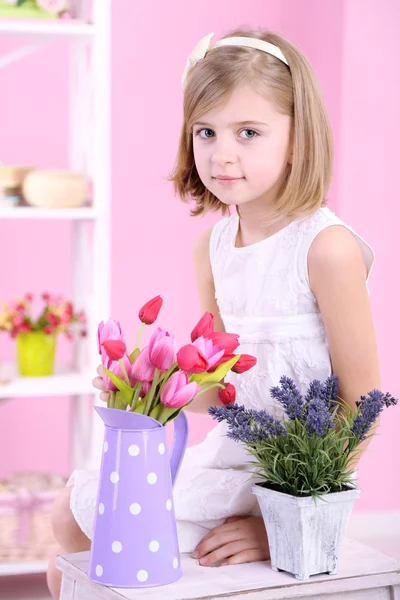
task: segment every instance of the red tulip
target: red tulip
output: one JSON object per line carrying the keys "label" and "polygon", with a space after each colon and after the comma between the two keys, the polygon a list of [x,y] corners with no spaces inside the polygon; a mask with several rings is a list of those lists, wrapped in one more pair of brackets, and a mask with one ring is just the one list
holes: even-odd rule
{"label": "red tulip", "polygon": [[177,362],[180,369],[185,372],[196,373],[202,373],[206,371],[208,367],[208,361],[200,351],[192,344],[189,344],[184,346],[178,351],[177,356]]}
{"label": "red tulip", "polygon": [[210,339],[212,333],[214,332],[214,324],[215,318],[213,314],[209,312],[205,312],[193,330],[191,334],[191,341],[193,342],[197,339],[202,336]]}
{"label": "red tulip", "polygon": [[181,408],[190,402],[201,388],[195,382],[189,383],[186,373],[176,372],[171,376],[163,386],[161,391],[160,398],[161,402],[166,406],[170,408]]}
{"label": "red tulip", "polygon": [[236,391],[235,386],[230,383],[225,384],[225,389],[219,389],[218,396],[221,402],[226,406],[230,404],[234,404],[236,399]]}
{"label": "red tulip", "polygon": [[139,314],[139,318],[141,322],[147,324],[145,325],[150,325],[154,323],[157,318],[163,303],[161,296],[157,296],[149,301],[140,309]]}
{"label": "red tulip", "polygon": [[232,367],[232,371],[239,374],[249,370],[250,369],[257,363],[257,358],[253,356],[245,354],[242,354],[236,364]]}
{"label": "red tulip", "polygon": [[209,372],[213,372],[214,371],[222,364],[223,364],[231,359],[236,355],[232,353],[233,354],[225,354],[216,362],[210,370],[209,368]]}
{"label": "red tulip", "polygon": [[126,353],[126,347],[125,343],[121,340],[112,340],[110,339],[105,341],[101,344],[110,360],[117,361],[121,359]]}
{"label": "red tulip", "polygon": [[224,349],[226,354],[231,354],[238,348],[239,344],[239,338],[238,334],[223,332],[214,332],[209,336],[213,343],[220,346]]}

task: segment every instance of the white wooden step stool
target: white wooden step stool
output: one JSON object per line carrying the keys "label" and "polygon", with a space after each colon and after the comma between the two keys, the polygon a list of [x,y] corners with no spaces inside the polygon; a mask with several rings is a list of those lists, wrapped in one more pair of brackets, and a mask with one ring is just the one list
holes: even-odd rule
{"label": "white wooden step stool", "polygon": [[298,600],[400,600],[400,561],[372,549],[353,540],[344,539],[340,554],[338,575],[314,575],[307,581],[299,581],[287,573],[273,571],[269,562],[262,562],[213,568],[199,566],[196,560],[185,554],[181,555],[182,577],[178,582],[166,586],[141,589],[109,588],[94,583],[86,579],[90,552],[85,552],[59,556],[56,563],[63,574],[61,596],[60,600],[210,600],[229,598],[252,600],[285,600],[291,598]]}

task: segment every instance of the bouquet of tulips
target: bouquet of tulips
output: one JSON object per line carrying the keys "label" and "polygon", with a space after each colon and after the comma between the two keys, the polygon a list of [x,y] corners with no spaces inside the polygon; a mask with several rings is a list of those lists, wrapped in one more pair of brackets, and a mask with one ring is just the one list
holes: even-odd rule
{"label": "bouquet of tulips", "polygon": [[152,417],[164,425],[173,419],[199,395],[215,387],[219,387],[219,398],[224,405],[235,403],[235,390],[233,385],[221,383],[229,370],[239,373],[249,370],[256,362],[256,358],[249,355],[233,354],[239,345],[239,338],[235,333],[214,332],[214,315],[207,312],[202,317],[191,333],[191,342],[177,350],[174,337],[161,328],[157,328],[151,336],[148,345],[142,349],[139,348],[140,339],[145,326],[153,324],[157,318],[163,302],[162,297],[158,296],[145,304],[139,312],[139,318],[142,324],[139,331],[133,351],[128,354],[120,324],[112,319],[100,323],[98,329],[98,349],[102,359],[104,384],[109,391],[108,407],[131,411]]}
{"label": "bouquet of tulips", "polygon": [[27,293],[23,298],[15,300],[8,304],[4,302],[0,314],[0,331],[7,331],[13,339],[20,333],[26,333],[42,331],[45,335],[52,335],[58,333],[64,333],[68,339],[73,339],[73,329],[77,326],[79,330],[79,335],[85,338],[86,334],[85,322],[86,324],[86,317],[83,311],[76,312],[72,303],[66,300],[61,296],[54,296],[46,292],[40,296],[43,303],[43,307],[35,318],[32,313],[32,307],[34,300],[32,293]]}

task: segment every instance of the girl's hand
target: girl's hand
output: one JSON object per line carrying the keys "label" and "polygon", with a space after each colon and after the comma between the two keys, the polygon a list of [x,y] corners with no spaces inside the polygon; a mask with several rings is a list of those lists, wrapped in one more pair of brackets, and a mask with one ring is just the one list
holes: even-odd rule
{"label": "girl's hand", "polygon": [[214,528],[201,540],[191,557],[198,559],[201,566],[209,566],[217,562],[222,561],[220,566],[268,560],[270,557],[267,535],[262,517],[239,516],[226,519],[224,524]]}
{"label": "girl's hand", "polygon": [[92,385],[97,389],[101,391],[100,392],[99,396],[101,401],[107,402],[108,400],[109,393],[106,388],[102,377],[103,369],[102,365],[97,366],[97,372],[99,376],[95,377],[92,381]]}

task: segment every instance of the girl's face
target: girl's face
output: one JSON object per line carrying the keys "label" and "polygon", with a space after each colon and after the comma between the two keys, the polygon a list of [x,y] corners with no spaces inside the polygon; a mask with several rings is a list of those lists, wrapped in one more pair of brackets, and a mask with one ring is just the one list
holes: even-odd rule
{"label": "girl's face", "polygon": [[207,112],[193,127],[193,147],[196,166],[201,182],[225,205],[241,205],[255,201],[259,204],[272,204],[280,187],[291,152],[290,142],[291,124],[292,118],[277,111],[273,103],[248,86],[243,86],[235,89],[224,105]]}

